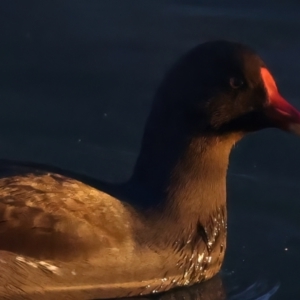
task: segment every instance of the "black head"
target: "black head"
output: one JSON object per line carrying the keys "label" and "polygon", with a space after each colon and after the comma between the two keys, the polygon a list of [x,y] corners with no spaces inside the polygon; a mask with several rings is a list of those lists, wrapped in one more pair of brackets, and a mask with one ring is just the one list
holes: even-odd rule
{"label": "black head", "polygon": [[285,130],[299,131],[300,113],[284,100],[279,94],[273,77],[260,57],[250,48],[241,44],[225,41],[215,41],[201,44],[182,57],[168,73],[159,89],[153,109],[159,118],[176,118],[180,116],[186,119],[185,123],[197,130],[194,132],[201,132],[221,134],[233,132],[239,132],[244,133],[270,127],[278,127]]}
{"label": "black head", "polygon": [[[275,127],[300,133],[300,113],[283,99],[278,92],[274,79],[259,56],[251,49],[241,44],[224,41],[207,42],[198,46],[185,55],[170,69],[158,90],[145,128],[140,155],[137,161],[133,177],[148,183],[152,190],[163,190],[170,184],[170,173],[175,174],[184,173],[188,170],[196,170],[201,162],[200,155],[210,143],[210,154],[216,141],[220,142],[223,137],[223,147],[217,147],[217,159],[225,158],[229,155],[232,145],[248,132],[270,127]],[[178,159],[186,163],[179,168]],[[213,174],[219,171],[213,170]],[[189,157],[185,161],[184,157]]]}

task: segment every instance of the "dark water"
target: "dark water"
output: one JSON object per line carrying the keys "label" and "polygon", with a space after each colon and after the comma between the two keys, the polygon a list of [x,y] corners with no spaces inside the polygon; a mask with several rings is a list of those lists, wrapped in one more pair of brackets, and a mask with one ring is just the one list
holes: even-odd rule
{"label": "dark water", "polygon": [[[291,103],[300,108],[299,88],[300,52],[300,4],[296,1],[250,1],[246,3],[237,0],[227,3],[223,1],[169,0],[144,0],[70,1],[59,0],[45,1],[1,0],[0,5],[0,157],[11,159],[46,163],[112,182],[124,181],[130,176],[139,148],[143,128],[155,90],[165,71],[182,53],[201,42],[218,38],[235,40],[249,44],[261,55],[274,74],[281,92]],[[251,135],[238,144],[232,154],[228,187],[229,227],[228,248],[222,276],[227,295],[225,299],[239,300],[300,299],[299,271],[300,267],[300,138],[274,130],[269,130]],[[209,295],[205,296],[205,287],[181,291],[173,297],[211,300],[224,299],[218,296],[217,285],[209,288]]]}

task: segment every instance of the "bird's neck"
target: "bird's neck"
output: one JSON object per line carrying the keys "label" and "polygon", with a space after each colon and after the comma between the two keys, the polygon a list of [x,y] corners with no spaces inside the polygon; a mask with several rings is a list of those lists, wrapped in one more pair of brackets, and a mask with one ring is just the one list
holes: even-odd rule
{"label": "bird's neck", "polygon": [[[221,209],[224,209],[226,205],[226,176],[230,152],[232,147],[238,138],[231,135],[222,137],[210,135],[190,136],[182,132],[173,137],[169,136],[163,137],[161,131],[159,135],[153,136],[152,140],[147,137],[147,144],[143,144],[141,153],[138,159],[133,177],[140,185],[144,186],[155,199],[153,199],[153,206],[158,206],[164,217],[186,225],[192,222],[196,224],[199,220],[202,224],[208,222],[211,217]],[[159,204],[154,200],[159,199]],[[183,138],[180,141],[180,134]]]}
{"label": "bird's neck", "polygon": [[[178,143],[178,134],[171,144],[169,138],[161,139],[159,144],[154,144],[148,139],[150,148],[143,148],[136,167],[134,176],[141,181],[151,194],[151,188],[156,191],[156,196],[160,197],[160,203],[153,207],[149,218],[148,231],[146,243],[155,241],[158,251],[165,251],[162,249],[172,249],[172,251],[167,250],[167,257],[171,257],[171,263],[177,261],[175,273],[185,272],[189,283],[203,280],[203,278],[209,278],[219,271],[223,259],[226,246],[227,217],[226,208],[226,176],[230,152],[233,145],[237,138],[232,136],[196,136],[182,140]],[[154,145],[161,149],[150,149]]]}
{"label": "bird's neck", "polygon": [[168,216],[178,223],[186,224],[199,222],[202,224],[208,223],[213,216],[219,213],[220,210],[224,210],[226,206],[226,178],[230,151],[232,147],[231,141],[214,137],[209,140],[202,138],[193,139],[190,143],[180,159],[171,171],[171,179],[167,188],[163,207]]}

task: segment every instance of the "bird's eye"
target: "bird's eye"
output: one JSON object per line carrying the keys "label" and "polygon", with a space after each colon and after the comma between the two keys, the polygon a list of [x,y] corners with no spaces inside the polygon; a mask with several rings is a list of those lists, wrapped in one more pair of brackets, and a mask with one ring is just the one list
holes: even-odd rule
{"label": "bird's eye", "polygon": [[243,86],[244,85],[244,81],[240,78],[236,77],[231,77],[229,83],[230,81],[230,85],[233,89],[237,89]]}

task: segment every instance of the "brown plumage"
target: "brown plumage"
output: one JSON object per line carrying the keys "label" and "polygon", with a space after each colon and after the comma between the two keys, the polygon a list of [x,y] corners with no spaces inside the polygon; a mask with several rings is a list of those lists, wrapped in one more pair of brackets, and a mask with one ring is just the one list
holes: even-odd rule
{"label": "brown plumage", "polygon": [[75,175],[71,177],[63,171],[31,165],[2,162],[0,166],[0,245],[0,297],[11,299],[38,299],[43,293],[43,299],[66,297],[79,299],[102,298],[141,295],[168,290],[173,287],[189,285],[209,279],[218,272],[223,261],[226,245],[226,175],[231,147],[247,133],[272,126],[299,133],[300,114],[280,96],[272,76],[260,58],[249,48],[239,44],[223,41],[202,44],[185,55],[167,74],[157,93],[145,130],[140,154],[132,177],[127,183],[117,186],[103,184]]}

